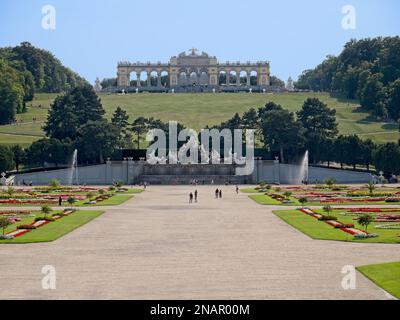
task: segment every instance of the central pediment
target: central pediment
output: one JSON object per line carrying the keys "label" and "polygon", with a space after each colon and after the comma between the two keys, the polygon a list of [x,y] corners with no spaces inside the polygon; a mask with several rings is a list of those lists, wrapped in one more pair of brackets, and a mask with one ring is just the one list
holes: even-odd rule
{"label": "central pediment", "polygon": [[173,57],[171,58],[171,62],[176,62],[172,64],[183,65],[207,65],[214,64],[216,63],[216,59],[215,57],[211,57],[205,52],[204,51],[200,53],[198,49],[193,48],[185,52],[183,52],[178,55],[178,57]]}

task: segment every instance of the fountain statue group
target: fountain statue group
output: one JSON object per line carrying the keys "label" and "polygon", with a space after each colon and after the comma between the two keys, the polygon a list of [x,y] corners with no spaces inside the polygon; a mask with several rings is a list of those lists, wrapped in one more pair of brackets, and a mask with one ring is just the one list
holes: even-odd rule
{"label": "fountain statue group", "polygon": [[[178,152],[170,150],[168,156],[163,156],[159,157],[155,155],[156,149],[149,152],[147,156],[147,163],[152,165],[159,164],[165,164],[169,163],[176,164],[178,163],[183,164],[194,164],[198,163],[198,155],[200,152],[201,160],[201,164],[210,164],[210,160],[212,164],[219,164],[221,160],[221,156],[219,152],[214,149],[210,152],[206,150],[203,144],[199,145],[198,141],[192,136],[187,143],[183,144],[183,145],[178,151]],[[247,158],[243,157],[238,157],[236,153],[232,153],[232,148],[228,151],[228,156],[224,157],[224,164],[230,164],[234,163],[240,165],[245,164]],[[188,152],[190,152],[190,156],[186,157]]]}

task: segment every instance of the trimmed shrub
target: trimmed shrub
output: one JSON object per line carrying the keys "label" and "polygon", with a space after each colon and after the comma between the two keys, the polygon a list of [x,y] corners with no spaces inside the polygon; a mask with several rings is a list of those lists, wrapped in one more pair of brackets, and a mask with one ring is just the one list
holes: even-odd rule
{"label": "trimmed shrub", "polygon": [[36,227],[32,225],[21,225],[17,226],[18,231],[19,230],[24,229],[28,230],[32,230],[36,229]]}
{"label": "trimmed shrub", "polygon": [[335,221],[337,220],[337,217],[336,216],[328,215],[322,215],[318,220],[322,221],[326,221],[330,220]]}
{"label": "trimmed shrub", "polygon": [[35,222],[40,221],[42,220],[51,222],[55,221],[55,219],[51,217],[36,217],[34,220]]}
{"label": "trimmed shrub", "polygon": [[384,201],[387,203],[395,203],[400,202],[400,199],[396,198],[389,198]]}

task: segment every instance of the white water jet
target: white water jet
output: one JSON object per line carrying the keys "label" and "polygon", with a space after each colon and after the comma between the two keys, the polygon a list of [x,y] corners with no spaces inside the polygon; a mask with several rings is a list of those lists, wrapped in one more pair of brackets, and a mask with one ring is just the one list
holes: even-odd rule
{"label": "white water jet", "polygon": [[79,184],[78,177],[78,168],[77,153],[77,149],[75,149],[72,156],[71,166],[70,169],[68,181],[68,185],[73,185],[73,182],[75,176],[75,181],[77,185]]}
{"label": "white water jet", "polygon": [[299,173],[296,184],[301,184],[305,182],[309,183],[308,182],[309,176],[309,153],[307,149],[300,163],[299,168]]}

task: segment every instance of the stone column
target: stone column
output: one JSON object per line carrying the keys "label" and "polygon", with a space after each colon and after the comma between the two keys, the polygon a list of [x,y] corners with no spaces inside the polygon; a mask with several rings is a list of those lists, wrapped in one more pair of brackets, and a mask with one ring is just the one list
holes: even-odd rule
{"label": "stone column", "polygon": [[251,85],[251,74],[249,71],[247,74],[247,86],[250,87]]}
{"label": "stone column", "polygon": [[237,70],[237,74],[236,85],[239,86],[240,86],[240,71],[238,72]]}
{"label": "stone column", "polygon": [[226,85],[229,86],[230,84],[230,76],[229,72],[226,72]]}
{"label": "stone column", "polygon": [[148,72],[147,75],[148,79],[147,77],[147,86],[150,87],[151,85],[151,72]]}
{"label": "stone column", "polygon": [[161,73],[157,73],[157,86],[160,87],[161,87]]}
{"label": "stone column", "polygon": [[137,74],[137,87],[140,87],[141,86],[140,73],[140,72],[135,73]]}

